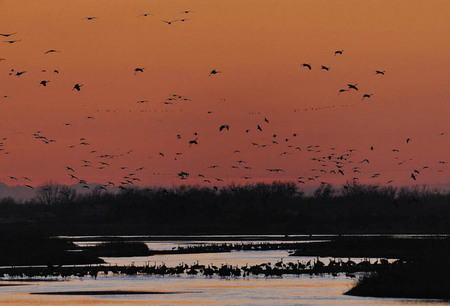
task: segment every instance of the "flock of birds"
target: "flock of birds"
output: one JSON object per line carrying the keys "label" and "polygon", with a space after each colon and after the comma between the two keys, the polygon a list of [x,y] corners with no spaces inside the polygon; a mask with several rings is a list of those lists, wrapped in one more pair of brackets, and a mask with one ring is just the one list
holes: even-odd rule
{"label": "flock of birds", "polygon": [[[382,176],[380,172],[370,173],[364,168],[373,161],[374,155],[365,155],[377,150],[373,147],[358,150],[353,148],[342,150],[332,147],[300,144],[297,137],[300,132],[294,132],[289,135],[282,135],[273,132],[270,118],[265,117],[254,126],[250,126],[242,131],[243,135],[255,133],[261,133],[265,135],[267,141],[263,143],[254,141],[250,141],[247,148],[230,148],[230,154],[237,157],[231,165],[212,164],[207,166],[208,173],[214,170],[216,174],[194,173],[181,169],[175,173],[170,172],[166,173],[153,172],[152,175],[168,175],[183,181],[195,178],[194,183],[198,183],[219,185],[228,183],[226,178],[220,176],[221,169],[226,168],[239,170],[244,173],[239,179],[246,180],[259,180],[251,175],[255,169],[250,160],[246,161],[238,157],[242,149],[258,154],[253,149],[263,150],[269,147],[275,147],[279,148],[278,158],[295,154],[299,157],[303,154],[316,165],[308,171],[309,175],[296,175],[296,182],[301,185],[310,183],[328,185],[328,178],[335,177],[358,182],[363,172],[370,179],[377,179]],[[89,190],[94,182],[88,183],[88,179],[79,174],[79,169],[90,169],[100,171],[114,167],[123,172],[121,177],[108,180],[96,186],[97,190],[109,190],[113,188],[126,189],[131,186],[141,184],[143,180],[138,175],[144,171],[151,171],[152,166],[143,165],[139,167],[118,164],[115,160],[132,155],[134,150],[126,150],[118,154],[102,153],[96,149],[89,149],[86,155],[77,166],[67,165],[64,170],[71,182],[76,183]],[[416,181],[422,173],[433,169],[443,173],[445,165],[449,162],[442,160],[436,161],[434,165],[421,165],[411,166],[412,159],[401,159],[399,148],[391,148],[391,153],[393,158],[399,166],[408,165],[407,173],[410,179]],[[185,135],[178,133],[174,135],[174,140],[184,142],[186,150],[201,144],[200,133],[195,132]],[[166,105],[190,103],[192,98],[177,94],[170,94],[162,103]],[[57,139],[45,134],[41,129],[32,133],[32,137],[46,145],[57,143]],[[34,188],[32,181],[29,177],[12,175],[5,176],[12,183],[20,183],[29,188]],[[171,159],[177,160],[183,156],[184,152],[160,152],[152,158]],[[0,33],[5,38],[4,43],[11,45],[21,42],[21,39],[14,39],[18,33]],[[270,178],[279,179],[278,175],[285,172],[283,168],[273,168],[257,169],[266,171]],[[233,129],[233,124],[227,122],[217,123],[217,134],[226,133]],[[93,144],[85,137],[81,137],[78,142],[71,145],[67,148],[83,147],[92,148]],[[338,95],[347,92],[359,92],[358,83],[347,83],[346,87],[338,90]],[[9,68],[9,76],[21,78],[27,75],[27,71]],[[0,141],[0,153],[9,154],[7,149],[8,137],[2,137]],[[325,107],[305,108],[304,111],[312,110],[329,109],[337,107],[350,107],[354,105],[332,105]],[[179,18],[171,20],[161,20],[166,24],[182,23],[191,20],[190,18]],[[223,72],[215,68],[205,73],[213,79]],[[72,90],[75,94],[83,90],[84,84],[74,82]],[[42,79],[38,85],[43,88],[51,86],[52,80]],[[145,67],[137,67],[129,73],[136,75],[145,73]],[[49,49],[42,54],[49,56],[51,54],[60,54],[64,51],[53,49]],[[309,71],[316,68],[309,63],[301,63],[301,67]],[[332,67],[321,64],[319,69],[328,73],[332,71]],[[386,70],[374,70],[374,74],[379,77],[385,76]],[[99,18],[94,16],[82,18],[89,22],[96,22]],[[372,97],[373,93],[363,93],[361,97],[363,101]],[[345,56],[344,50],[335,50],[334,56]],[[143,13],[136,16],[140,18],[155,16],[151,13]],[[195,13],[189,9],[178,13],[184,15],[189,15]],[[55,76],[60,73],[60,69],[54,69],[50,72]],[[150,101],[143,99],[135,102],[139,104],[144,104]],[[391,184],[395,180],[386,178],[384,184]],[[405,144],[409,145],[413,141],[409,138],[405,138]],[[68,128],[73,125],[69,121],[62,124]],[[95,120],[94,116],[87,116],[86,120]],[[6,58],[0,58],[0,62],[7,62]],[[445,136],[445,132],[440,132],[437,136]],[[212,187],[218,189],[217,185]],[[362,153],[365,157],[361,158]]]}

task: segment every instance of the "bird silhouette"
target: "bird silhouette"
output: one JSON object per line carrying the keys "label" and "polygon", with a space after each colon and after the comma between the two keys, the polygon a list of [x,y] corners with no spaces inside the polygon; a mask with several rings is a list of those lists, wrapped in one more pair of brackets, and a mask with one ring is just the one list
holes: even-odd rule
{"label": "bird silhouette", "polygon": [[155,14],[148,13],[144,13],[137,16],[140,17],[145,17],[154,15]]}
{"label": "bird silhouette", "polygon": [[229,130],[229,125],[227,124],[223,125],[222,124],[219,128],[219,131],[222,131],[224,129]]}
{"label": "bird silhouette", "polygon": [[135,76],[137,73],[138,72],[144,72],[144,69],[146,68],[140,68],[138,67],[134,69]]}
{"label": "bird silhouette", "polygon": [[306,63],[301,64],[302,67],[305,67],[309,69],[310,71],[312,69],[310,64]]}
{"label": "bird silhouette", "polygon": [[349,90],[347,89],[340,89],[338,93],[338,95],[343,92],[345,92]]}
{"label": "bird silhouette", "polygon": [[358,84],[347,84],[349,90],[352,89],[356,90],[357,92],[359,89],[357,87]]}
{"label": "bird silhouette", "polygon": [[190,146],[194,144],[198,145],[198,141],[197,143],[198,138],[197,138],[193,140],[190,140],[189,143],[189,147],[192,147]]}
{"label": "bird silhouette", "polygon": [[43,54],[56,53],[61,53],[61,51],[56,50],[52,49],[47,51]]}
{"label": "bird silhouette", "polygon": [[214,75],[222,72],[217,70],[215,70],[215,69],[211,71],[209,75],[209,76]]}
{"label": "bird silhouette", "polygon": [[377,70],[376,69],[375,74],[384,75],[385,75],[385,71],[381,71]]}
{"label": "bird silhouette", "polygon": [[84,20],[91,21],[99,18],[92,16],[91,17],[87,17],[83,18]]}
{"label": "bird silhouette", "polygon": [[365,98],[369,98],[374,94],[364,94],[362,98],[363,101],[364,99]]}
{"label": "bird silhouette", "polygon": [[334,52],[334,56],[338,55],[342,55],[344,50],[338,50]]}
{"label": "bird silhouette", "polygon": [[262,129],[260,125],[257,125],[257,129],[261,131],[262,131]]}
{"label": "bird silhouette", "polygon": [[47,86],[47,83],[51,82],[48,80],[43,80],[40,82],[40,86],[41,85],[45,87]]}
{"label": "bird silhouette", "polygon": [[7,34],[3,33],[0,33],[0,36],[7,37],[17,34],[17,32],[13,32],[15,33],[5,33]]}
{"label": "bird silhouette", "polygon": [[178,21],[179,20],[174,20],[168,21],[162,20],[162,22],[167,23],[169,25],[170,25],[174,22]]}
{"label": "bird silhouette", "polygon": [[3,42],[5,42],[11,44],[13,44],[17,42],[20,42],[22,40],[7,40]]}
{"label": "bird silhouette", "polygon": [[321,69],[324,70],[329,71],[330,69],[331,68],[323,65],[322,64]]}
{"label": "bird silhouette", "polygon": [[85,86],[81,84],[76,83],[78,84],[75,84],[72,90],[72,91],[75,90],[80,91],[82,86]]}

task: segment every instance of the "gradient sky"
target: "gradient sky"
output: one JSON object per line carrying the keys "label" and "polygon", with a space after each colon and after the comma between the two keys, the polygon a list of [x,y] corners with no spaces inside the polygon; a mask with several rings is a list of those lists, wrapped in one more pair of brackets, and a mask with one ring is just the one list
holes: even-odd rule
{"label": "gradient sky", "polygon": [[[325,182],[340,184],[358,177],[360,182],[384,184],[391,179],[395,185],[424,184],[441,187],[450,181],[448,161],[450,151],[449,104],[450,38],[450,1],[241,1],[160,1],[136,0],[118,1],[2,0],[0,4],[0,33],[18,33],[0,39],[0,92],[0,139],[5,137],[0,155],[0,180],[8,185],[29,184],[35,186],[49,181],[67,184],[75,183],[65,166],[73,167],[77,177],[91,183],[122,182],[124,177],[141,167],[145,169],[135,174],[141,185],[201,184],[209,185],[295,179],[302,175],[306,184]],[[349,150],[354,149],[343,168],[345,175],[328,173],[337,169],[332,161],[318,162],[311,159],[333,155],[332,160]],[[337,93],[349,83],[358,83],[359,91]],[[46,144],[32,136],[36,131],[57,142]],[[175,93],[191,100],[164,104]],[[189,178],[182,181],[176,176],[179,171],[190,172]],[[76,82],[84,85],[79,93],[71,90]],[[27,72],[21,76],[9,75],[11,69]],[[161,20],[190,19],[168,25]],[[410,178],[413,170],[420,170],[416,182]],[[218,132],[221,124],[228,124],[231,130]],[[134,73],[135,67],[146,67],[143,73]],[[189,147],[188,141],[196,138],[199,144]],[[51,80],[46,88],[38,84],[43,80]],[[83,159],[91,162],[93,167],[83,167]],[[221,70],[220,74],[209,76],[212,69]],[[62,53],[43,54],[52,48]],[[362,100],[362,94],[373,94],[372,98]],[[80,145],[80,138],[85,138],[89,146]],[[278,174],[265,169],[283,168]],[[331,66],[330,71],[320,70],[321,65]],[[385,76],[375,74],[376,70],[386,70]],[[21,39],[12,45],[2,41]],[[361,167],[361,173],[353,173],[353,167]],[[334,51],[342,49],[343,55],[334,56]],[[99,161],[110,164],[101,170]],[[310,62],[312,70],[300,66]],[[310,152],[306,147],[321,146]],[[321,175],[312,182],[306,178]],[[91,21],[83,19],[90,16],[98,17]],[[367,157],[371,163],[359,163]],[[114,158],[100,158],[107,153]],[[185,10],[193,10],[188,14],[180,14]],[[137,100],[149,100],[139,105]],[[251,143],[267,146],[259,148]]]}

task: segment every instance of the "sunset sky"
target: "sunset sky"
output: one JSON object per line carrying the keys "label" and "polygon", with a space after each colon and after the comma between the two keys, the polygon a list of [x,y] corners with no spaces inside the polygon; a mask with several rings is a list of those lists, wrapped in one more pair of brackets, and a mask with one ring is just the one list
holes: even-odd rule
{"label": "sunset sky", "polygon": [[[182,184],[202,184],[207,186],[280,180],[302,181],[307,185],[318,185],[322,182],[342,184],[358,176],[360,183],[404,185],[421,184],[442,188],[449,182],[450,116],[450,32],[450,1],[318,1],[230,1],[66,0],[0,0],[0,34],[18,33],[0,38],[0,108],[0,181],[11,186],[27,184],[36,186],[50,181],[65,184],[77,183],[69,174],[90,183],[125,182],[124,176],[139,178],[132,183],[144,186]],[[340,89],[348,89],[347,84],[356,84],[359,89],[338,93]],[[181,171],[191,173],[185,181],[176,175]],[[76,83],[82,84],[81,91],[71,90]],[[230,129],[219,132],[219,126],[228,124]],[[321,65],[330,66],[330,71],[320,70]],[[301,67],[303,63],[311,64],[312,69]],[[60,52],[43,54],[51,48]],[[39,84],[43,80],[50,81],[45,87]],[[222,73],[209,75],[214,68]],[[344,50],[342,55],[335,55],[335,50]],[[410,177],[418,169],[416,181]],[[167,100],[178,94],[182,99]],[[375,74],[376,70],[385,71],[385,75]],[[135,68],[145,68],[143,72],[134,72]],[[344,175],[331,173],[342,169]],[[27,71],[20,76],[14,75],[18,71]],[[369,98],[362,99],[364,94],[374,94]],[[197,138],[198,145],[188,145]],[[36,139],[35,133],[47,138]],[[169,24],[162,21],[180,20]],[[283,169],[279,173],[268,169]],[[45,144],[44,139],[56,141]]]}

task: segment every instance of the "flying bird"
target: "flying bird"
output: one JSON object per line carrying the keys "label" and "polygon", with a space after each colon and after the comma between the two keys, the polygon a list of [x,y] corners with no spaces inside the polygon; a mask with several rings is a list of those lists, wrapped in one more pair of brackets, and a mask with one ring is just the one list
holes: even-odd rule
{"label": "flying bird", "polygon": [[167,23],[169,25],[173,24],[171,23],[178,21],[176,20],[168,21],[162,20],[162,22]]}
{"label": "flying bird", "polygon": [[146,68],[140,68],[138,67],[134,69],[135,74],[137,74],[137,72],[144,72],[144,69]]}
{"label": "flying bird", "polygon": [[348,88],[348,90],[353,89],[357,91],[359,90],[357,87],[358,84],[347,84]]}
{"label": "flying bird", "polygon": [[56,50],[52,49],[47,51],[43,54],[56,53],[61,53],[61,51]]}
{"label": "flying bird", "polygon": [[91,16],[93,17],[88,17],[82,18],[85,20],[91,21],[97,19],[97,17],[95,17]]}
{"label": "flying bird", "polygon": [[334,52],[334,56],[338,55],[342,55],[344,50],[338,50]]}
{"label": "flying bird", "polygon": [[5,42],[11,44],[22,41],[20,40],[7,40],[3,42]]}
{"label": "flying bird", "polygon": [[365,98],[369,98],[374,94],[364,94],[362,98],[363,101],[364,99]]}
{"label": "flying bird", "polygon": [[323,65],[322,64],[321,69],[324,70],[329,71],[330,69],[331,68]]}
{"label": "flying bird", "polygon": [[0,33],[0,36],[7,37],[11,36],[16,34],[18,32],[13,32],[15,33],[7,33],[9,34]]}
{"label": "flying bird", "polygon": [[222,124],[219,128],[219,131],[222,131],[224,129],[229,130],[229,125],[227,124],[223,125]]}
{"label": "flying bird", "polygon": [[222,72],[217,70],[215,70],[215,69],[211,71],[209,75],[209,76],[214,75]]}
{"label": "flying bird", "polygon": [[305,67],[309,69],[310,71],[311,69],[311,65],[307,63],[300,64],[302,65],[300,66]]}
{"label": "flying bird", "polygon": [[80,91],[82,86],[85,86],[81,84],[76,83],[78,84],[75,84],[72,90],[72,91],[75,90]]}
{"label": "flying bird", "polygon": [[385,75],[385,71],[381,71],[377,70],[376,69],[375,74],[379,75],[377,74],[381,75]]}

